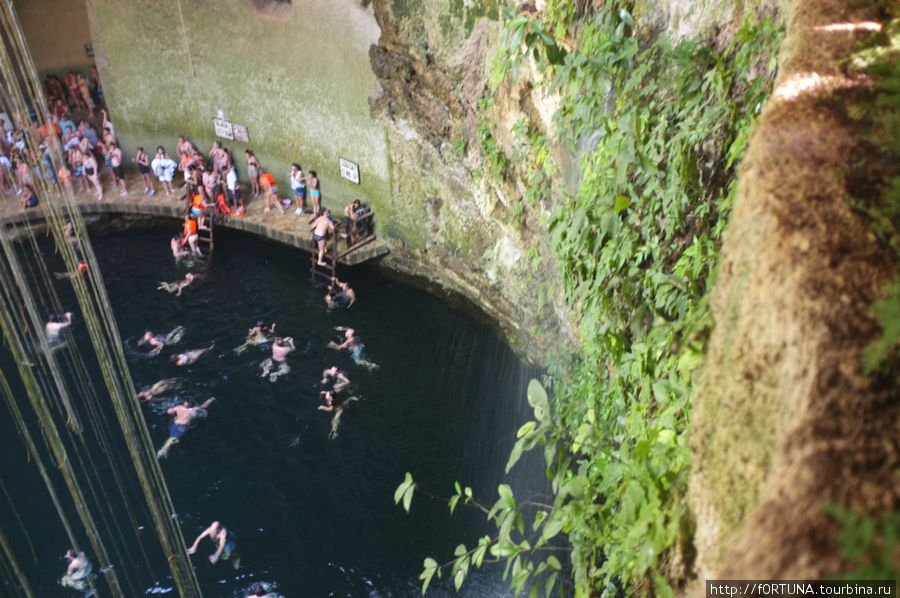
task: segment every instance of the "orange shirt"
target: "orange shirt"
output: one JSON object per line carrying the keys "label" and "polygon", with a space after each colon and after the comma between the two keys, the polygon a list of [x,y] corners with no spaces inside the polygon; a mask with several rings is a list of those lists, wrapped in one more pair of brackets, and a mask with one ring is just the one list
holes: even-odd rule
{"label": "orange shirt", "polygon": [[265,189],[269,189],[274,187],[274,176],[270,173],[263,173],[259,178],[259,184]]}

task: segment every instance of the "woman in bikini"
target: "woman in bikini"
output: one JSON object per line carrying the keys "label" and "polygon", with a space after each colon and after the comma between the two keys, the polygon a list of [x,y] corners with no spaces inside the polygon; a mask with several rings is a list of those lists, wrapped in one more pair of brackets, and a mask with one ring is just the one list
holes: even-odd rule
{"label": "woman in bikini", "polygon": [[76,144],[69,149],[68,155],[68,159],[72,169],[73,175],[78,182],[78,192],[80,193],[85,191],[86,187],[84,177],[83,167],[84,155],[80,148],[80,146]]}
{"label": "woman in bikini", "polygon": [[318,215],[321,208],[321,192],[319,186],[319,182],[316,171],[311,170],[307,177],[307,181],[309,190],[309,194],[312,204],[313,214]]}
{"label": "woman in bikini", "polygon": [[247,149],[245,152],[245,156],[247,161],[248,173],[251,185],[251,191],[254,198],[258,196],[259,190],[258,174],[260,169],[260,165],[257,159],[251,150]]}
{"label": "woman in bikini", "polygon": [[142,147],[139,147],[133,160],[138,165],[138,169],[145,187],[144,194],[155,195],[156,191],[151,177],[150,162],[149,157]]}
{"label": "woman in bikini", "polygon": [[83,163],[83,173],[94,187],[97,193],[97,201],[101,201],[103,198],[103,190],[99,178],[99,167],[96,158],[92,152],[89,151],[84,154]]}

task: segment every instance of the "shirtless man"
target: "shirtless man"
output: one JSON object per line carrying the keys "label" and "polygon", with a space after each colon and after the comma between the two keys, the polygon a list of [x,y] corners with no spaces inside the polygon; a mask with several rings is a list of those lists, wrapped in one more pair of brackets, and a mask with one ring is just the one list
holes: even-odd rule
{"label": "shirtless man", "polygon": [[225,528],[217,521],[213,521],[211,525],[199,535],[188,549],[188,554],[195,554],[199,543],[203,538],[208,537],[216,544],[216,551],[208,557],[211,563],[215,564],[220,560],[226,560],[230,558],[234,555],[234,559],[233,563],[235,568],[239,568],[240,559],[239,555],[235,552],[236,546],[236,539],[234,534]]}
{"label": "shirtless man", "polygon": [[336,366],[332,366],[322,372],[322,379],[320,383],[321,385],[325,385],[334,380],[333,387],[334,392],[339,392],[345,388],[350,384],[350,381],[346,374]]}
{"label": "shirtless man", "polygon": [[328,438],[333,439],[337,437],[341,417],[344,410],[350,402],[359,400],[358,396],[352,396],[345,399],[342,399],[336,395],[336,391],[321,391],[320,394],[324,396],[325,404],[318,406],[318,410],[334,413],[331,424],[331,430]]}
{"label": "shirtless man", "polygon": [[122,163],[123,157],[117,141],[113,140],[109,144],[109,152],[108,157],[110,166],[113,173],[115,182],[117,182],[120,187],[120,195],[123,196],[127,195],[126,185]]}
{"label": "shirtless man", "polygon": [[66,312],[65,315],[66,320],[62,322],[57,322],[52,319],[45,324],[45,334],[48,344],[53,345],[57,344],[59,341],[59,337],[62,329],[72,324],[72,312]]}
{"label": "shirtless man", "polygon": [[148,343],[152,348],[148,355],[155,355],[159,353],[164,346],[169,346],[179,343],[185,332],[184,326],[177,326],[166,334],[154,334],[150,331],[146,331],[137,345],[141,346]]}
{"label": "shirtless man", "polygon": [[318,255],[317,264],[324,267],[326,264],[323,260],[326,245],[327,235],[329,231],[334,232],[334,224],[330,218],[331,212],[327,208],[320,212],[320,213],[310,226],[313,232],[313,238],[317,245],[318,251]]}
{"label": "shirtless man", "polygon": [[207,348],[190,350],[170,357],[170,362],[178,366],[184,366],[193,364],[195,362],[214,347],[214,343]]}
{"label": "shirtless man", "polygon": [[262,322],[258,322],[255,326],[248,330],[246,341],[241,345],[234,349],[234,353],[239,354],[243,353],[248,347],[256,345],[260,345],[268,343],[276,325],[273,323],[268,327],[263,326]]}
{"label": "shirtless man", "polygon": [[208,407],[216,398],[212,397],[199,406],[194,406],[190,400],[185,400],[182,405],[177,405],[167,410],[167,414],[174,414],[174,418],[170,426],[169,437],[157,454],[157,458],[164,458],[171,446],[179,442],[188,429],[191,422],[197,417],[205,416],[205,411]]}
{"label": "shirtless man", "polygon": [[175,149],[178,156],[186,155],[190,156],[194,147],[193,143],[187,140],[186,140],[184,136],[179,136]]}
{"label": "shirtless man", "polygon": [[277,338],[272,346],[272,356],[263,361],[261,365],[262,371],[260,377],[269,377],[270,382],[274,382],[279,377],[290,372],[290,368],[286,362],[287,355],[295,349],[292,337]]}
{"label": "shirtless man", "polygon": [[184,288],[192,283],[196,278],[193,273],[188,272],[182,281],[168,282],[161,281],[156,290],[164,290],[170,293],[174,293],[176,296],[180,296]]}
{"label": "shirtless man", "polygon": [[356,298],[354,290],[350,287],[348,283],[339,281],[338,279],[333,277],[325,300],[329,309],[340,307],[348,308],[354,304]]}
{"label": "shirtless man", "polygon": [[158,401],[163,400],[161,395],[177,389],[180,387],[180,380],[177,378],[171,378],[167,379],[159,380],[149,387],[137,393],[137,397],[141,400],[150,401]]}
{"label": "shirtless man", "polygon": [[172,252],[173,256],[177,262],[191,254],[189,251],[183,248],[182,239],[180,236],[176,235],[171,238],[170,243],[170,248]]}
{"label": "shirtless man", "polygon": [[338,350],[348,350],[355,363],[371,370],[378,369],[378,365],[366,360],[363,356],[364,345],[353,328],[339,326],[334,328],[337,331],[344,332],[344,340],[341,344],[331,341],[327,344],[327,348]]}
{"label": "shirtless man", "polygon": [[70,587],[78,591],[85,591],[88,587],[87,579],[92,571],[92,566],[83,551],[79,552],[71,549],[66,552],[65,558],[69,561],[65,575],[60,581],[61,585],[65,587]]}

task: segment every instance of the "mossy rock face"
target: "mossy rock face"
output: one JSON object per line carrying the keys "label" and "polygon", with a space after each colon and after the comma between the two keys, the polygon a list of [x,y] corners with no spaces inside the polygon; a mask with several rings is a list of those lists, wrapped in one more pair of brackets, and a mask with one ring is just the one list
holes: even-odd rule
{"label": "mossy rock face", "polygon": [[900,466],[900,408],[894,383],[863,376],[860,354],[881,332],[870,307],[896,270],[895,256],[877,240],[861,210],[853,209],[845,198],[858,197],[868,209],[881,200],[874,186],[848,174],[847,156],[875,155],[869,151],[859,121],[848,117],[847,110],[861,99],[853,85],[795,88],[810,76],[840,79],[855,42],[849,35],[840,39],[817,34],[814,23],[876,21],[878,8],[865,1],[799,0],[793,5],[779,59],[779,79],[750,142],[739,175],[739,192],[724,242],[718,280],[710,300],[716,324],[695,393],[691,427],[692,465],[689,502],[696,520],[697,578],[822,579],[851,569],[836,539],[839,525],[822,510],[829,501],[872,516],[898,509],[900,493],[896,472]]}
{"label": "mossy rock face", "polygon": [[[368,47],[378,38],[379,29],[372,12],[353,0],[318,0],[300,3],[279,3],[278,10],[270,10],[272,3],[243,0],[138,2],[110,0],[89,4],[98,63],[114,122],[127,154],[137,147],[161,144],[171,150],[178,135],[185,135],[205,151],[214,141],[213,119],[221,108],[227,119],[247,127],[250,143],[222,140],[234,155],[240,177],[246,182],[244,150],[252,147],[264,168],[273,172],[284,194],[290,191],[286,180],[292,161],[319,174],[325,204],[337,209],[357,197],[381,209],[391,194],[384,128],[369,117],[368,100],[376,84],[368,59]],[[339,161],[342,157],[359,164],[361,185],[355,185],[340,176]]]}

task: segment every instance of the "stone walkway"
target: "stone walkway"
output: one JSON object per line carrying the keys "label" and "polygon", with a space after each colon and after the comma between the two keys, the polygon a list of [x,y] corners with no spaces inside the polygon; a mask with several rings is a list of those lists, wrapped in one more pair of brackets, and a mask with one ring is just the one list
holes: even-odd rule
{"label": "stone walkway", "polygon": [[[121,197],[118,188],[112,190],[108,174],[104,170],[104,200],[96,201],[94,192],[76,193],[75,199],[83,215],[108,214],[134,214],[182,219],[187,208],[186,200],[179,199],[184,195],[184,189],[177,189],[175,194],[168,196],[159,190],[155,196],[144,195],[141,179],[136,175],[126,175],[129,193]],[[309,225],[311,214],[295,215],[293,206],[283,214],[276,211],[265,213],[262,196],[248,199],[249,190],[241,188],[246,212],[240,216],[229,216],[225,222],[216,225],[256,234],[310,252],[312,247],[312,237]],[[43,214],[40,205],[23,212],[18,205],[16,195],[0,196],[0,222],[11,223],[43,219]],[[376,239],[340,260],[340,264],[355,265],[388,253],[387,243]]]}

